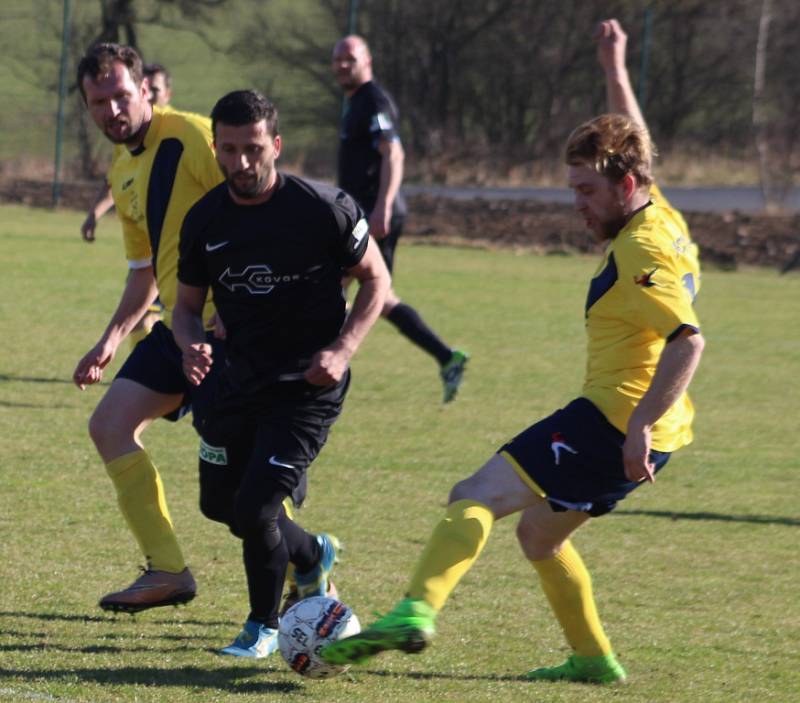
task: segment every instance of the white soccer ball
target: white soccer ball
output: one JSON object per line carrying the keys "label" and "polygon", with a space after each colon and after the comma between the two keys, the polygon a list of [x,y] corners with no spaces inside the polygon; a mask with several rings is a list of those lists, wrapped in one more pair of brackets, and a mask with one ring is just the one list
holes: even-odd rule
{"label": "white soccer ball", "polygon": [[345,671],[350,667],[329,664],[321,658],[320,652],[323,647],[341,638],[357,634],[361,629],[358,619],[350,607],[332,598],[316,596],[298,602],[281,617],[279,626],[278,641],[281,654],[291,669],[303,676],[317,679],[335,676]]}

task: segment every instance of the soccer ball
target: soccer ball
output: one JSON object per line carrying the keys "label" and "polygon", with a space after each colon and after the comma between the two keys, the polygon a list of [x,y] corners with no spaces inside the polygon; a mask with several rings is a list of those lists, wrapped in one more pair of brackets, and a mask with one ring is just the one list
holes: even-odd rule
{"label": "soccer ball", "polygon": [[321,659],[320,652],[323,647],[341,638],[357,634],[361,629],[358,619],[350,607],[333,598],[317,596],[299,601],[280,618],[278,641],[280,653],[291,669],[303,676],[310,678],[328,678],[344,672],[350,667],[330,664]]}

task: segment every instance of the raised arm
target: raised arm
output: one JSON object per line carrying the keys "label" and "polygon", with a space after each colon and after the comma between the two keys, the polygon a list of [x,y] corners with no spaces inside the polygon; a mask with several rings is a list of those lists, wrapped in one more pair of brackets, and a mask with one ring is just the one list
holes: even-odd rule
{"label": "raised arm", "polygon": [[626,65],[626,58],[627,36],[616,19],[609,19],[600,22],[595,29],[593,37],[597,44],[597,56],[605,74],[608,108],[609,112],[628,116],[645,129],[648,128],[631,85]]}

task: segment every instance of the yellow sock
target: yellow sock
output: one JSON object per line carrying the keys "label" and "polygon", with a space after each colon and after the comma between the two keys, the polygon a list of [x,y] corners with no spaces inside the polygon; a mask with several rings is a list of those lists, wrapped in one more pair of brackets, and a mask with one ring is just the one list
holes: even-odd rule
{"label": "yellow sock", "polygon": [[558,554],[551,558],[532,562],[539,575],[542,587],[561,626],[568,642],[579,656],[597,656],[611,653],[610,643],[603,630],[594,600],[590,575],[577,551],[568,539]]}
{"label": "yellow sock", "polygon": [[410,598],[426,600],[436,611],[441,610],[453,589],[479,556],[489,536],[494,520],[491,510],[483,504],[473,500],[460,500],[448,506],[445,516],[435,528],[412,577],[408,592]]}
{"label": "yellow sock", "polygon": [[[296,585],[295,572],[294,565],[290,562],[287,566],[285,581],[285,584],[290,588],[294,585]],[[287,496],[282,503],[287,516],[291,520],[295,520],[294,511],[294,504],[291,496]]]}
{"label": "yellow sock", "polygon": [[139,450],[121,456],[106,465],[106,469],[115,487],[120,508],[141,549],[152,569],[180,573],[186,565],[175,535],[167,507],[162,484],[157,470],[144,450]]}

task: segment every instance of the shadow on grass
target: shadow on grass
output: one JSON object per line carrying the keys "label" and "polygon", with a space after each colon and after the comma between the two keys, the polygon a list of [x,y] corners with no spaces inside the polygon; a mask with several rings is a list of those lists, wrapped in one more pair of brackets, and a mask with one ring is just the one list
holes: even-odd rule
{"label": "shadow on grass", "polygon": [[[72,683],[77,679],[84,682],[102,685],[138,685],[168,688],[173,687],[215,690],[237,693],[290,693],[306,690],[302,684],[282,681],[264,681],[263,676],[278,672],[274,668],[262,666],[240,666],[220,668],[191,666],[173,669],[144,667],[98,668],[71,669],[62,671],[27,669],[23,670],[0,667],[0,675],[38,682],[49,681]],[[258,681],[246,680],[258,676]],[[280,674],[288,672],[281,669]]]}
{"label": "shadow on grass", "polygon": [[36,377],[16,376],[8,374],[0,373],[0,382],[16,382],[39,383],[65,384],[72,385],[72,379],[66,378],[50,378]]}
{"label": "shadow on grass", "polygon": [[350,671],[347,675],[352,679],[357,679],[359,674],[387,678],[404,678],[418,680],[437,680],[441,679],[465,681],[509,682],[522,681],[529,682],[525,675],[483,675],[457,674],[434,672],[403,672],[369,669],[365,670]]}
{"label": "shadow on grass", "polygon": [[91,622],[100,623],[104,622],[113,624],[118,622],[143,624],[148,623],[156,626],[173,625],[177,623],[184,626],[189,625],[195,625],[203,627],[227,626],[236,627],[240,625],[239,621],[227,620],[177,619],[137,620],[135,614],[83,615],[74,615],[51,612],[42,612],[4,611],[0,610],[0,618],[26,618],[46,621]]}
{"label": "shadow on grass", "polygon": [[800,519],[796,518],[764,515],[734,515],[706,512],[678,512],[672,511],[619,509],[612,512],[611,515],[622,516],[638,516],[664,518],[673,520],[704,521],[738,522],[756,524],[794,526],[800,526]]}

